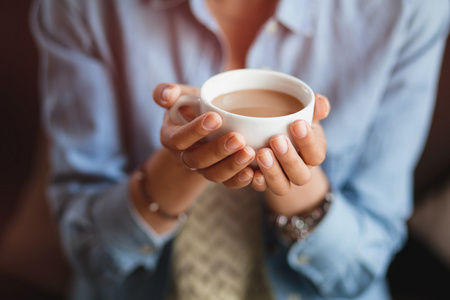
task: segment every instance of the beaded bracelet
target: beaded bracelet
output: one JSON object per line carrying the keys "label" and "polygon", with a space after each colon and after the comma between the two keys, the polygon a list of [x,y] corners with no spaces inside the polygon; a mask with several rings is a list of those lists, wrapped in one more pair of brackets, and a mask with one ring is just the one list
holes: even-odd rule
{"label": "beaded bracelet", "polygon": [[282,237],[289,242],[292,243],[306,239],[323,218],[329,209],[333,198],[333,193],[329,190],[321,202],[311,213],[296,215],[289,217],[272,212],[268,213],[269,222]]}
{"label": "beaded bracelet", "polygon": [[148,209],[152,212],[153,212],[166,219],[173,220],[178,220],[179,222],[183,222],[187,219],[188,215],[188,212],[180,212],[182,213],[176,215],[168,213],[162,210],[161,209],[158,203],[156,203],[148,193],[146,187],[145,182],[147,177],[143,167],[142,165],[138,170],[137,177],[139,181],[139,186],[143,197],[147,203],[148,205]]}

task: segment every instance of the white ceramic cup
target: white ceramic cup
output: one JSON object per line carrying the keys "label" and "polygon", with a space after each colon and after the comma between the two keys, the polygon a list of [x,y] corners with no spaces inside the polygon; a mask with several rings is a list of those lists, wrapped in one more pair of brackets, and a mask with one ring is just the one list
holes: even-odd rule
{"label": "white ceramic cup", "polygon": [[[243,135],[248,146],[252,147],[255,151],[268,146],[270,138],[277,134],[284,134],[292,139],[289,129],[289,125],[296,120],[302,119],[311,124],[313,116],[315,97],[313,91],[306,83],[295,77],[282,73],[274,71],[258,69],[240,69],[224,72],[216,75],[207,80],[202,86],[200,90],[200,98],[194,96],[186,95],[181,96],[170,109],[170,116],[175,123],[180,125],[188,122],[181,115],[179,109],[183,106],[190,106],[197,116],[210,111],[216,112],[222,117],[223,123],[222,127],[207,136],[208,141],[214,140],[230,132],[237,132]],[[234,114],[214,106],[211,102],[216,98],[221,95],[231,92],[249,89],[265,89],[277,91],[293,96],[304,105],[304,108],[292,114],[275,117],[253,117]]]}

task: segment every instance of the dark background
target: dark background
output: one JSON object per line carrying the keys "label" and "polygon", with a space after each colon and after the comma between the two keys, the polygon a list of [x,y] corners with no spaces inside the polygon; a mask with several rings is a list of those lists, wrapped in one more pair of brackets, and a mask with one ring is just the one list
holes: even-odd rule
{"label": "dark background", "polygon": [[[28,14],[31,1],[21,0],[0,1],[0,256],[0,299],[61,299],[70,273],[60,249],[55,225],[45,206],[44,183],[47,177],[46,142],[39,125],[39,106],[37,80],[37,53],[28,25]],[[389,279],[395,300],[419,300],[450,299],[450,271],[428,246],[411,235],[405,247],[396,257],[389,271]],[[421,196],[450,175],[450,120],[448,116],[450,109],[450,44],[447,48],[440,82],[436,110],[428,142],[416,172],[416,202],[420,202]]]}

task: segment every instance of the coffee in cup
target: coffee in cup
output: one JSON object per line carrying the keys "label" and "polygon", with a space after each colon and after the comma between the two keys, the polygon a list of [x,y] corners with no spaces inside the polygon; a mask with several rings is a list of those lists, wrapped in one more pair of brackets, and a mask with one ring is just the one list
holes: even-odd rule
{"label": "coffee in cup", "polygon": [[303,103],[296,98],[288,94],[279,91],[264,89],[250,89],[234,91],[217,97],[211,102],[214,106],[231,113],[251,117],[278,117],[295,113],[304,108]]}

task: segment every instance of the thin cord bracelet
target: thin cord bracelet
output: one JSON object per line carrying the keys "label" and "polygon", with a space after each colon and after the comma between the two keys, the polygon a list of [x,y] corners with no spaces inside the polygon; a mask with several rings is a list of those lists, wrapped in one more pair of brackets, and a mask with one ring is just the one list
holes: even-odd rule
{"label": "thin cord bracelet", "polygon": [[158,203],[156,203],[148,193],[145,185],[145,181],[147,177],[147,176],[144,170],[143,166],[140,166],[138,170],[138,177],[140,190],[143,197],[147,203],[148,205],[148,209],[152,212],[153,212],[166,219],[173,220],[178,220],[179,222],[183,222],[187,219],[188,215],[188,212],[180,212],[182,213],[176,215],[168,213],[162,210],[161,209]]}

